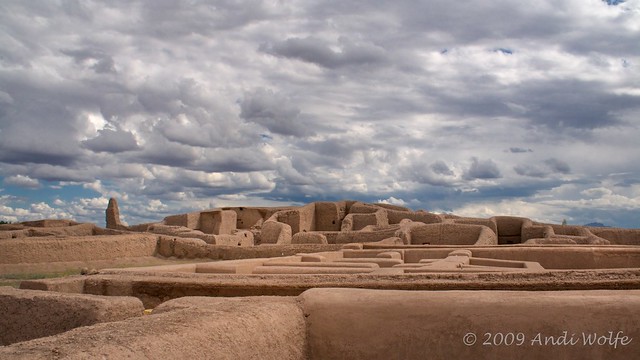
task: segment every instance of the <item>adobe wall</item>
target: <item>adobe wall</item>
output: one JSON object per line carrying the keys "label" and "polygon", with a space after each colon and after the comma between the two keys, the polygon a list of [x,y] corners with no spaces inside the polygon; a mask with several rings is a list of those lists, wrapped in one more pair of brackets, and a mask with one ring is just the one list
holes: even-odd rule
{"label": "adobe wall", "polygon": [[200,222],[200,212],[190,212],[192,213],[180,214],[176,215],[168,216],[164,218],[162,223],[165,225],[174,226],[180,226],[189,228],[193,230],[197,229]]}
{"label": "adobe wall", "polygon": [[125,257],[136,257],[151,256],[155,254],[157,241],[157,236],[152,234],[136,234],[130,234],[103,236],[82,236],[62,238],[29,238],[5,240],[0,241],[0,264],[36,263],[53,262],[86,261],[110,259]]}
{"label": "adobe wall", "polygon": [[411,212],[412,210],[406,207],[397,205],[382,203],[374,203],[373,205],[384,208],[389,210],[405,212]]}
{"label": "adobe wall", "polygon": [[288,225],[291,227],[292,235],[304,231],[310,231],[314,230],[315,224],[315,203],[311,203],[304,206],[293,209],[280,211],[276,213],[271,218],[275,217],[277,221]]}
{"label": "adobe wall", "polygon": [[518,244],[522,242],[522,236],[521,238],[523,224],[526,222],[530,222],[530,220],[526,218],[507,216],[497,216],[490,218],[495,221],[497,225],[498,234],[498,240],[499,244]]}
{"label": "adobe wall", "polygon": [[389,224],[398,224],[401,220],[405,219],[409,219],[416,222],[421,222],[426,224],[439,223],[443,222],[444,218],[442,215],[431,213],[425,211],[409,212],[401,211],[387,210],[387,213]]}
{"label": "adobe wall", "polygon": [[[469,248],[475,257],[537,262],[546,269],[596,269],[619,268],[640,268],[640,249],[625,247],[610,247],[600,246],[596,247],[586,246],[557,246],[545,247],[523,246],[502,246],[500,247],[483,247]],[[405,262],[410,263],[416,262],[423,258],[443,258],[455,248],[412,248],[407,248],[403,251]]]}
{"label": "adobe wall", "polygon": [[362,214],[370,213],[374,213],[379,210],[380,210],[380,207],[373,205],[360,202],[353,202],[349,208],[347,213],[364,213]]}
{"label": "adobe wall", "polygon": [[206,234],[223,235],[230,235],[236,230],[237,220],[237,212],[230,210],[213,210],[209,211],[204,211],[200,213],[200,216],[198,229]]}
{"label": "adobe wall", "polygon": [[587,228],[580,226],[562,225],[550,224],[549,226],[552,228],[555,235],[559,235],[580,236],[588,236],[590,233]]}
{"label": "adobe wall", "polygon": [[[22,226],[22,229],[18,229],[6,231],[0,231],[0,240],[5,239],[11,239],[31,237],[54,237],[77,236],[87,236],[96,235],[96,233],[101,231],[93,224],[88,223],[78,224],[74,224],[66,226],[54,223],[55,226],[51,226],[45,227],[46,226],[30,227]],[[46,222],[43,221],[42,225],[49,225],[50,220],[46,220]],[[108,229],[102,229],[103,232],[109,233]],[[23,226],[25,223],[21,223]]]}
{"label": "adobe wall", "polygon": [[0,358],[9,359],[61,357],[66,358],[98,358],[106,354],[114,358],[307,359],[452,359],[479,358],[503,359],[524,358],[575,358],[628,359],[640,354],[640,330],[635,323],[640,314],[640,290],[612,291],[412,291],[325,288],[308,290],[298,297],[254,297],[232,298],[189,297],[169,301],[157,307],[151,315],[115,322],[103,323],[76,329],[58,335],[0,347]]}
{"label": "adobe wall", "polygon": [[381,227],[385,227],[389,225],[389,222],[387,216],[387,211],[383,209],[380,209],[375,212],[371,213],[350,213],[346,215],[342,222],[341,231],[358,231],[363,229],[368,226]]}
{"label": "adobe wall", "polygon": [[498,233],[497,224],[494,218],[487,219],[479,218],[460,218],[458,219],[453,219],[453,223],[458,224],[481,225],[482,225],[490,229],[497,235]]}
{"label": "adobe wall", "polygon": [[326,237],[329,244],[344,244],[356,242],[375,242],[383,240],[387,238],[394,237],[398,228],[396,227],[391,227],[391,228],[369,231],[352,231],[330,232],[322,232]]}
{"label": "adobe wall", "polygon": [[116,297],[96,296],[80,294],[67,294],[29,290],[20,290],[9,287],[0,287],[0,345],[7,345],[36,338],[58,334],[78,327],[103,322],[115,321],[142,316],[144,308],[140,300],[133,297]]}
{"label": "adobe wall", "polygon": [[[635,320],[640,317],[640,291],[568,291],[546,292],[482,291],[446,291],[434,292],[384,291],[353,289],[311,289],[301,295],[306,319],[310,359],[479,359],[553,358],[573,359],[584,358],[627,359],[640,354],[640,332]],[[608,335],[610,331],[633,339],[626,345],[582,345],[582,334]],[[560,340],[565,331],[579,339],[579,345],[544,345],[545,337],[550,336]],[[513,343],[509,346],[492,344],[504,342],[503,334],[513,334]],[[543,344],[537,343],[538,333]],[[487,341],[493,345],[483,345]]]}
{"label": "adobe wall", "polygon": [[340,202],[315,202],[315,222],[314,231],[340,231],[342,221],[346,215],[347,209],[345,200]]}
{"label": "adobe wall", "polygon": [[236,225],[237,229],[249,229],[253,226],[260,225],[275,213],[282,210],[289,209],[289,207],[283,208],[267,208],[245,207],[225,207],[221,210],[232,210],[236,212],[237,221]]}
{"label": "adobe wall", "polygon": [[605,228],[589,227],[588,229],[592,234],[610,241],[613,243],[623,245],[640,245],[640,230],[638,229]]}
{"label": "adobe wall", "polygon": [[553,229],[550,225],[542,224],[535,224],[531,221],[525,221],[522,226],[521,241],[523,243],[531,239],[535,239],[544,238],[553,234]]}
{"label": "adobe wall", "polygon": [[410,244],[416,244],[420,245],[424,244],[433,245],[473,245],[479,242],[484,245],[497,244],[497,238],[489,228],[481,225],[455,224],[441,223],[440,224],[414,225],[408,228]]}
{"label": "adobe wall", "polygon": [[155,309],[151,315],[125,321],[98,324],[73,330],[54,336],[20,343],[0,348],[0,358],[5,359],[93,358],[136,359],[267,359],[301,360],[306,359],[306,342],[304,316],[295,298],[276,298],[272,297],[220,299],[194,297],[170,301]]}

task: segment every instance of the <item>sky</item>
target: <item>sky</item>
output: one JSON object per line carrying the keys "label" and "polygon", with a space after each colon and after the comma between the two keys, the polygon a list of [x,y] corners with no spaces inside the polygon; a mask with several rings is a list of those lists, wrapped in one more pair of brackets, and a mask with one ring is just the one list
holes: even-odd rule
{"label": "sky", "polygon": [[278,206],[347,199],[403,205],[412,209],[486,218],[497,215],[521,216],[548,223],[582,224],[597,222],[610,226],[640,229],[640,0],[363,1],[359,0],[243,1],[5,0],[0,3],[0,221],[64,218],[103,225],[108,198],[117,197],[124,222],[131,224],[158,221],[168,215],[226,206]]}

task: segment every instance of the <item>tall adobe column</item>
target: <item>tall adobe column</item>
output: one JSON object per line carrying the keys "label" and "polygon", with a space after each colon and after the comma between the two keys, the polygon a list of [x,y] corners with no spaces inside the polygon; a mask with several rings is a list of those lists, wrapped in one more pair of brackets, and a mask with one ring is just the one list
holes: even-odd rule
{"label": "tall adobe column", "polygon": [[122,228],[117,200],[114,198],[110,198],[106,212],[106,228],[111,229],[118,229]]}

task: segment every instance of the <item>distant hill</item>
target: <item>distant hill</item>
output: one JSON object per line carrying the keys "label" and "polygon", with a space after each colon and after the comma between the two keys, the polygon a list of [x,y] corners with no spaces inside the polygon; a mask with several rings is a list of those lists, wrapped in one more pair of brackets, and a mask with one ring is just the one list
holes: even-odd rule
{"label": "distant hill", "polygon": [[593,222],[591,223],[586,224],[583,226],[594,227],[610,227],[608,226],[607,226],[601,223],[597,222]]}

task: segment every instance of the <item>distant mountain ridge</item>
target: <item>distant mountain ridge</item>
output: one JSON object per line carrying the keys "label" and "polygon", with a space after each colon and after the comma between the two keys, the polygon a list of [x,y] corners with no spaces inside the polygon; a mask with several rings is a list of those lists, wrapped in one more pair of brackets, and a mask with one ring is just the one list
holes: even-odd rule
{"label": "distant mountain ridge", "polygon": [[592,227],[610,227],[599,222],[592,222],[587,224],[583,225],[585,226]]}

